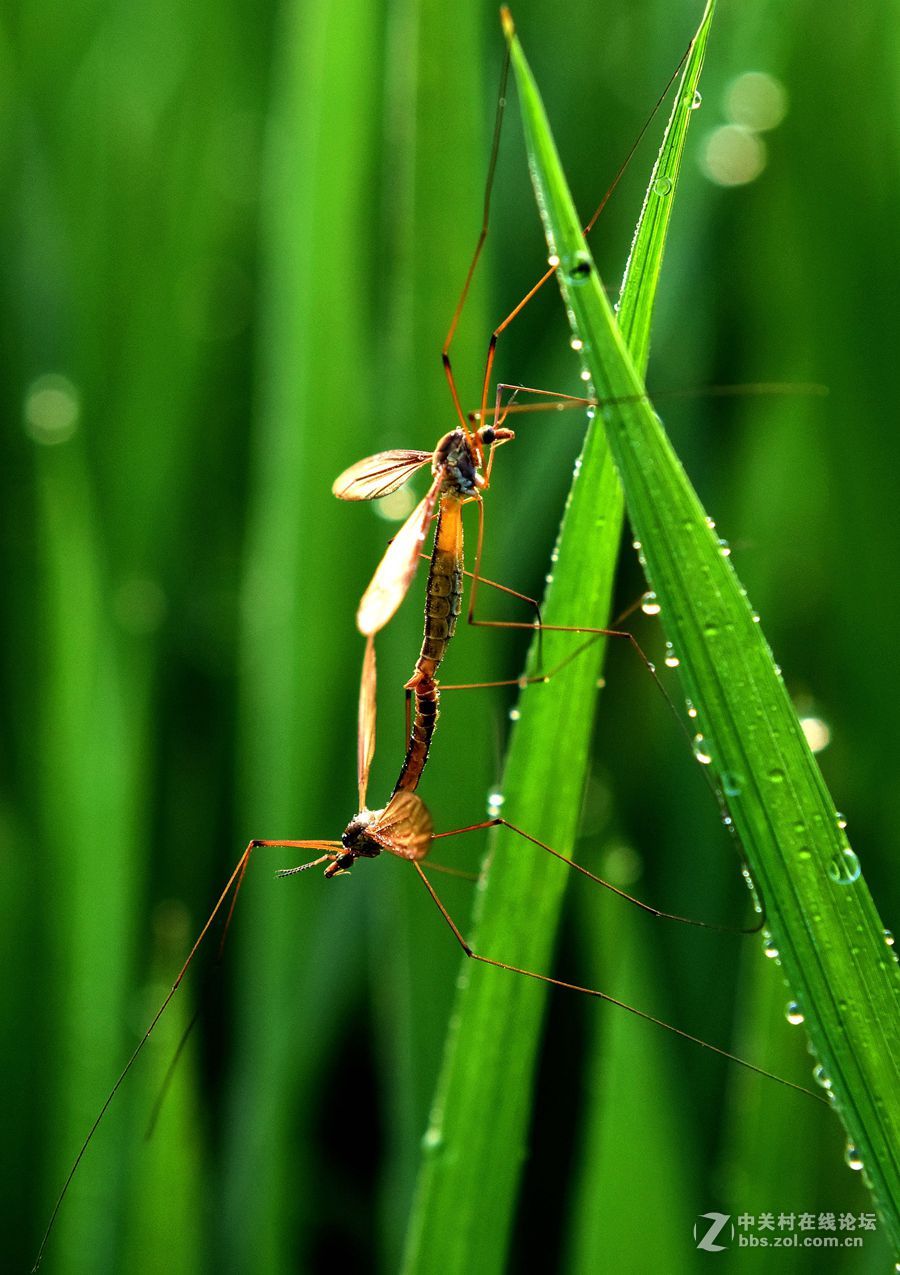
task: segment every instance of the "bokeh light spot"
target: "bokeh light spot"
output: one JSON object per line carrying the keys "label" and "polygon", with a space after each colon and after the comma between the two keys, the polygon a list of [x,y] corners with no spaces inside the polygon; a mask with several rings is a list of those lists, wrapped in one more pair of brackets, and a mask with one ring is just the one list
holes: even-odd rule
{"label": "bokeh light spot", "polygon": [[47,373],[35,379],[28,387],[24,401],[24,422],[26,433],[36,442],[43,445],[56,445],[68,441],[76,431],[80,414],[80,401],[77,389],[68,378],[56,373]]}
{"label": "bokeh light spot", "polygon": [[744,128],[731,124],[719,127],[707,136],[701,157],[701,165],[706,176],[717,185],[731,187],[747,184],[757,178],[765,168],[767,158],[765,144],[753,133]]}

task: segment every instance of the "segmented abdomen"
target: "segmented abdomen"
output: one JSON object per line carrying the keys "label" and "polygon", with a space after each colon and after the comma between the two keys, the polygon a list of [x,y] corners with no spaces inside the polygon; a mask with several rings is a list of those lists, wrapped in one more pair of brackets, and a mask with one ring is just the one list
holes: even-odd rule
{"label": "segmented abdomen", "polygon": [[431,678],[423,676],[415,686],[415,710],[406,755],[394,792],[401,790],[415,791],[427,762],[431,743],[439,714],[439,691],[437,683]]}
{"label": "segmented abdomen", "polygon": [[460,500],[446,495],[441,501],[435,532],[435,539],[426,588],[424,637],[416,668],[417,672],[426,677],[433,678],[446,653],[447,647],[454,634],[462,602],[463,570],[463,533]]}
{"label": "segmented abdomen", "polygon": [[446,494],[442,499],[437,518],[434,545],[426,588],[424,638],[414,674],[406,686],[415,693],[415,711],[406,756],[394,790],[415,791],[426,764],[439,713],[439,693],[435,675],[454,634],[462,602],[463,566],[463,536],[460,500]]}

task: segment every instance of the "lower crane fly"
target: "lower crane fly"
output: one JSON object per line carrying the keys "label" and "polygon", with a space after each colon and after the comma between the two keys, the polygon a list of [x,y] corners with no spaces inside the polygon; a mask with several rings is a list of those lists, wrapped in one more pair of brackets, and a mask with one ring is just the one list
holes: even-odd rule
{"label": "lower crane fly", "polygon": [[[375,749],[376,725],[376,660],[373,636],[368,637],[365,650],[358,706],[357,756],[358,810],[338,840],[298,839],[251,839],[235,866],[166,995],[114,1083],[81,1144],[54,1205],[32,1271],[39,1269],[52,1231],[74,1177],[107,1111],[182,983],[194,959],[219,916],[226,911],[222,946],[233,919],[239,891],[255,851],[266,848],[320,851],[311,861],[278,871],[278,877],[290,877],[324,865],[324,877],[329,879],[348,874],[358,860],[378,858],[384,851],[412,865],[438,911],[466,956],[474,961],[613,1004],[631,1014],[760,1075],[815,1098],[810,1091],[598,989],[576,984],[475,951],[439,896],[423,865],[434,842],[502,826],[568,867],[655,917],[711,929],[727,928],[662,911],[616,887],[500,816],[445,831],[435,832],[429,808],[415,792],[396,787],[385,807],[372,810],[366,804],[370,771]],[[433,862],[432,870],[455,872]]]}

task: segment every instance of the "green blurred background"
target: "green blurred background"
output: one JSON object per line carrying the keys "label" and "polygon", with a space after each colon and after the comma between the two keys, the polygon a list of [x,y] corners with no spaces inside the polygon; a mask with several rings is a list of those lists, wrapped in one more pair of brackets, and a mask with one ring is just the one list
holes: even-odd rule
{"label": "green blurred background", "polygon": [[[345,464],[385,446],[429,447],[453,422],[438,354],[477,233],[502,51],[494,5],[481,3],[124,4],[80,0],[54,10],[27,0],[0,27],[3,256],[3,704],[0,887],[3,920],[4,1266],[27,1270],[68,1164],[249,837],[337,837],[355,809],[355,705],[362,648],[352,614],[392,526],[371,506],[339,506],[328,488]],[[665,268],[648,384],[659,391],[759,380],[825,381],[830,397],[660,400],[668,426],[751,594],[801,712],[830,727],[821,761],[887,925],[899,915],[894,853],[900,797],[893,574],[900,549],[893,476],[899,456],[889,399],[900,329],[894,222],[900,199],[900,33],[895,6],[835,7],[796,3],[722,6],[713,35]],[[348,879],[272,879],[292,859],[276,851],[250,872],[221,969],[205,954],[123,1088],[78,1173],[46,1255],[46,1271],[393,1271],[397,1266],[460,958],[427,898],[398,861],[364,864]],[[553,996],[510,1270],[698,1269],[691,1229],[701,1212],[871,1211],[860,1177],[845,1168],[841,1132],[826,1111],[597,1003]],[[741,924],[747,904],[735,856],[680,732],[633,656],[612,651],[579,853],[664,909]],[[641,925],[584,884],[572,890],[557,972],[601,986],[782,1075],[811,1080],[802,1032],[783,1021],[787,992],[757,940]],[[699,2],[578,0],[563,11],[524,0],[514,10],[585,216],[603,193],[700,18]],[[539,594],[583,422],[576,415],[521,420],[518,441],[500,453],[487,509],[486,574]],[[487,254],[453,351],[465,403],[475,406],[488,332],[539,275],[545,257],[514,110],[508,113]],[[499,777],[510,700],[493,691],[449,694],[423,792],[441,829],[478,820]],[[556,292],[548,287],[500,343],[499,378],[577,393],[578,370]],[[369,796],[385,800],[403,754],[402,693],[422,628],[417,590],[380,645],[379,745]],[[602,271],[617,284],[662,126],[661,115],[593,236]],[[883,1271],[888,1255],[871,1234],[862,1250],[701,1255],[732,1269]],[[515,676],[524,654],[515,637],[464,632],[444,668],[448,681]],[[764,71],[784,87],[789,110],[775,130],[735,134],[735,79]],[[151,1140],[144,1131],[180,1034],[200,1010]],[[707,174],[740,146],[760,175],[731,189]],[[442,894],[465,930],[473,886],[441,879]],[[475,837],[440,848],[442,861],[477,866]],[[623,606],[642,589],[631,551],[619,587]],[[653,621],[638,619],[639,640],[662,655]],[[484,598],[483,614],[522,617],[502,599]]]}

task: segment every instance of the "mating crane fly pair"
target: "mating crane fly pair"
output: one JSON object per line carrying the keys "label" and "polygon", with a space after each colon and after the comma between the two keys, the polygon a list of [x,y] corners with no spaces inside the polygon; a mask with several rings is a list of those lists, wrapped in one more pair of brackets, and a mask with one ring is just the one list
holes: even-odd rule
{"label": "mating crane fly pair", "polygon": [[[513,431],[500,424],[470,430],[465,424],[443,436],[433,453],[413,450],[389,450],[364,459],[343,472],[331,487],[334,494],[345,501],[379,499],[401,488],[421,469],[430,463],[433,477],[432,485],[389,545],[357,610],[357,627],[370,640],[394,615],[410,587],[431,521],[435,518],[434,543],[426,587],[424,637],[416,667],[405,688],[415,696],[415,712],[407,752],[394,791],[415,791],[425,766],[437,720],[439,696],[436,674],[454,634],[461,608],[463,576],[462,506],[475,500],[481,509],[481,492],[489,486],[494,447],[514,439]],[[485,469],[485,447],[491,448]]]}
{"label": "mating crane fly pair", "polygon": [[[327,879],[347,873],[359,858],[375,858],[385,851],[411,863],[464,953],[476,961],[615,1004],[632,1014],[761,1075],[807,1094],[805,1089],[597,989],[573,984],[475,952],[444,906],[422,866],[434,840],[503,826],[585,877],[654,916],[715,930],[727,928],[661,911],[615,887],[502,817],[495,817],[449,831],[435,833],[430,812],[416,791],[426,764],[438,717],[439,690],[437,673],[454,634],[462,603],[463,563],[462,507],[470,502],[478,505],[479,523],[468,619],[472,624],[540,630],[541,624],[473,620],[474,598],[479,576],[483,529],[482,493],[489,487],[495,448],[515,438],[504,422],[509,412],[534,409],[500,404],[502,385],[498,389],[492,424],[488,424],[487,400],[497,338],[555,271],[548,270],[492,334],[485,367],[477,428],[463,413],[450,364],[449,349],[486,236],[493,174],[496,162],[506,74],[505,68],[485,195],[481,234],[441,353],[459,425],[441,438],[433,452],[390,449],[357,462],[341,474],[331,489],[343,501],[375,500],[396,491],[427,465],[431,465],[432,485],[387,548],[359,605],[356,624],[366,638],[358,711],[357,768],[358,810],[338,840],[253,840],[248,844],[159,1009],[125,1065],[81,1145],[53,1209],[35,1264],[36,1270],[69,1186],[108,1107],[179,987],[193,959],[217,918],[224,912],[227,933],[243,879],[255,850],[275,847],[319,852],[311,861],[279,872],[285,877],[324,865]],[[370,770],[375,748],[376,696],[375,635],[390,621],[408,592],[432,521],[434,542],[426,587],[424,637],[416,665],[405,687],[415,696],[415,713],[403,766],[386,806],[371,811],[366,804]],[[604,635],[627,638],[662,690],[651,664],[629,631],[551,626],[555,630],[589,635],[589,643]],[[591,228],[690,52],[689,46],[587,228]],[[587,400],[555,394],[556,406],[587,405]],[[550,680],[548,673],[492,685]],[[503,585],[496,586],[504,592],[537,604]]]}

